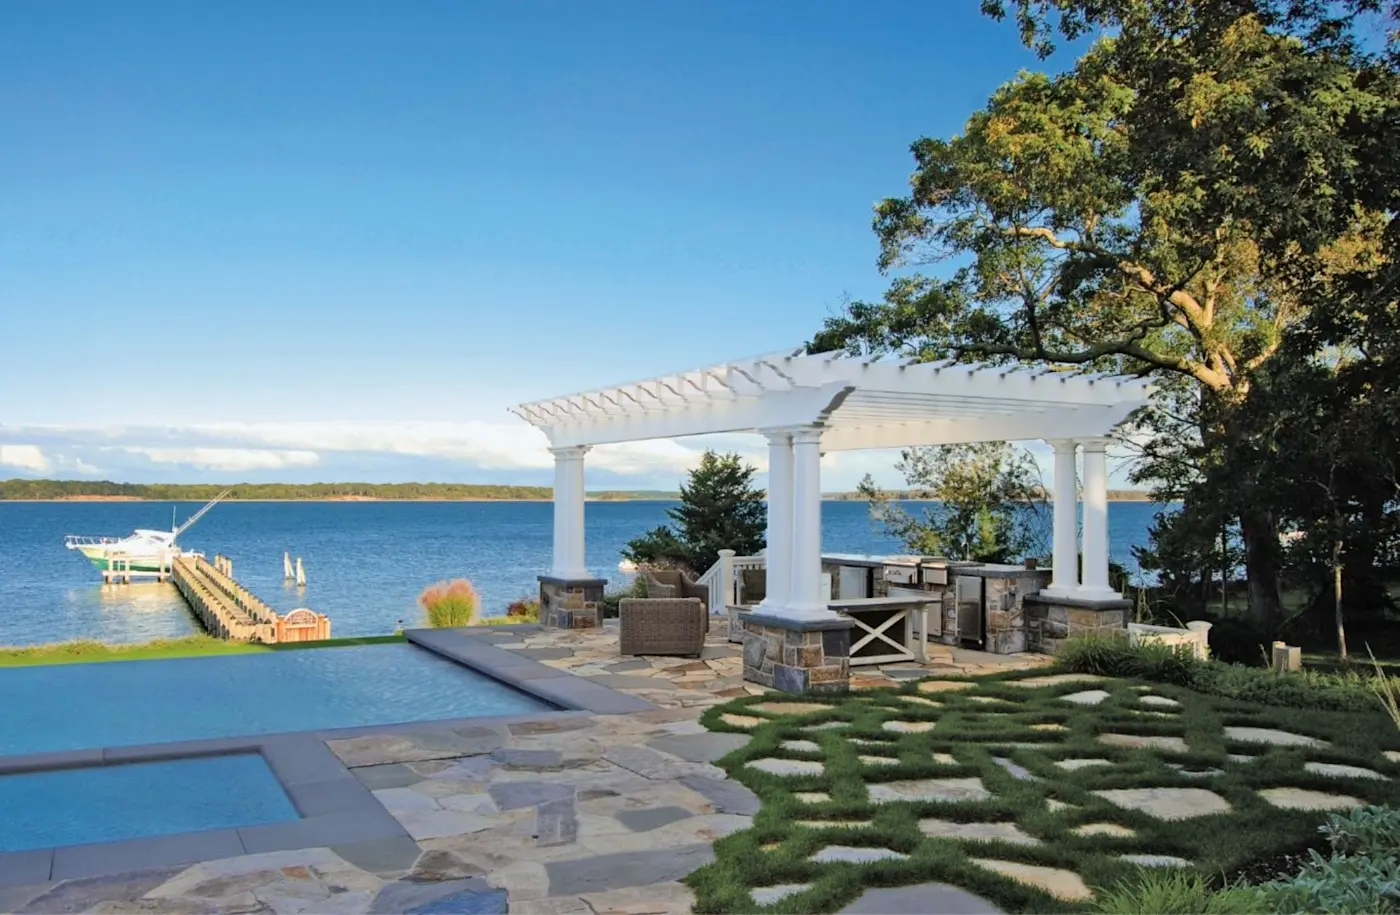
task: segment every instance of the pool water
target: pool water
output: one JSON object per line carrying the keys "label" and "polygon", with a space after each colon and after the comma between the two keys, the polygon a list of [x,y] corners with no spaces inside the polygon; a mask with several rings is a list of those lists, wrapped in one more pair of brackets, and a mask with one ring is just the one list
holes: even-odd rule
{"label": "pool water", "polygon": [[411,644],[392,643],[211,657],[54,665],[0,669],[0,755],[31,753],[457,718],[536,713],[553,710],[552,705]]}
{"label": "pool water", "polygon": [[260,753],[244,754],[5,775],[0,778],[0,853],[84,843],[101,842],[212,829],[260,825],[299,819],[298,813]]}

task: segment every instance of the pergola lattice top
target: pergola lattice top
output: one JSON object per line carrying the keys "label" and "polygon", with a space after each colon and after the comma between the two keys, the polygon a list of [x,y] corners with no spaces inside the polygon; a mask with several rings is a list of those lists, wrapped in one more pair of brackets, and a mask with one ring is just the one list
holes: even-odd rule
{"label": "pergola lattice top", "polygon": [[796,349],[515,406],[510,411],[544,431],[554,446],[586,445],[821,424],[823,451],[832,451],[1024,439],[1085,438],[1105,435],[1149,399],[1151,383],[1131,376],[1078,374],[1018,366],[914,362],[892,358],[863,358],[837,354],[807,355],[805,349]]}

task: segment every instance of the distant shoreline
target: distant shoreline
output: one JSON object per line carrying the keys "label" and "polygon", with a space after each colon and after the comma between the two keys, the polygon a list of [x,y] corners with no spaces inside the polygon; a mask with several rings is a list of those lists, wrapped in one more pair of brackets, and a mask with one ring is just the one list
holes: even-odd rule
{"label": "distant shoreline", "polygon": [[[552,503],[552,498],[501,498],[479,497],[435,498],[335,497],[312,498],[227,498],[221,501],[228,503],[478,503],[500,502],[521,503]],[[60,498],[12,498],[0,497],[0,503],[62,504],[67,503],[148,503],[197,502],[202,500],[191,498],[156,498],[125,496],[76,496]],[[592,503],[615,502],[630,502],[679,501],[677,496],[620,496],[588,497],[586,501]],[[1148,494],[1113,493],[1108,498],[1108,502],[1137,503],[1156,503]],[[863,500],[838,493],[823,494],[822,502],[857,502]],[[932,499],[914,498],[900,498],[895,501],[938,501]]]}

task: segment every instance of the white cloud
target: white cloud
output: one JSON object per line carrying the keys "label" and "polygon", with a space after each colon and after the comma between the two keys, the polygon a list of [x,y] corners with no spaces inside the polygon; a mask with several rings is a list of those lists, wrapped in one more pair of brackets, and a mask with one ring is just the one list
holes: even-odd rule
{"label": "white cloud", "polygon": [[37,473],[45,473],[53,464],[38,446],[26,444],[18,444],[6,445],[0,444],[0,466],[6,466]]}
{"label": "white cloud", "polygon": [[200,469],[230,471],[265,470],[313,466],[321,462],[317,452],[302,450],[280,450],[211,447],[199,448],[172,448],[124,446],[118,450],[143,456],[156,463],[184,465]]}

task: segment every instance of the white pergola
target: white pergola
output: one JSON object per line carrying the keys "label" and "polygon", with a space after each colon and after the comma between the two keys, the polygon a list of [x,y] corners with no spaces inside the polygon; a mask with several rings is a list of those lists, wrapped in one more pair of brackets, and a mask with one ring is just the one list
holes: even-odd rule
{"label": "white pergola", "polygon": [[[520,405],[510,410],[545,433],[555,458],[553,576],[564,579],[590,579],[584,560],[584,455],[594,445],[706,434],[748,432],[765,435],[769,448],[766,610],[803,617],[829,614],[821,599],[821,454],[826,452],[995,441],[1046,440],[1054,448],[1054,549],[1052,582],[1045,595],[1098,601],[1120,597],[1108,584],[1106,437],[1150,396],[1151,384],[1135,377],[1073,373],[1023,367],[912,362],[889,358],[862,358],[796,349]],[[1076,451],[1083,447],[1083,582],[1077,580]]]}

